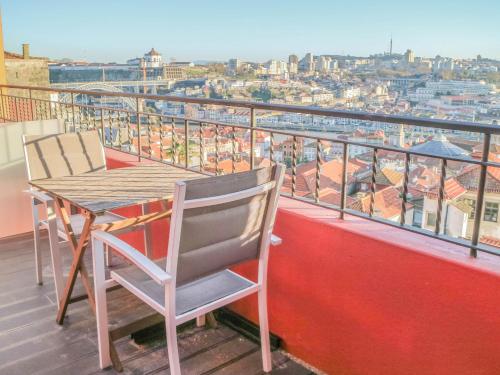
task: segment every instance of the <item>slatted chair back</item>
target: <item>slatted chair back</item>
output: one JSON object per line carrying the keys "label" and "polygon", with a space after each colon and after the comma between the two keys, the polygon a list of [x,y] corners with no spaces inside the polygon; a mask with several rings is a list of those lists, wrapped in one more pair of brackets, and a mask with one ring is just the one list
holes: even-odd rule
{"label": "slatted chair back", "polygon": [[85,131],[87,132],[57,134],[53,135],[24,135],[23,140],[28,178],[30,181],[48,178],[76,175],[105,169],[106,167],[104,150],[97,131]]}
{"label": "slatted chair back", "polygon": [[267,252],[275,216],[280,187],[283,179],[284,168],[281,164],[276,166],[222,176],[185,181],[177,183],[170,229],[169,248],[167,263],[167,272],[174,276],[178,285],[218,272],[229,267],[250,260],[268,256],[261,251]]}

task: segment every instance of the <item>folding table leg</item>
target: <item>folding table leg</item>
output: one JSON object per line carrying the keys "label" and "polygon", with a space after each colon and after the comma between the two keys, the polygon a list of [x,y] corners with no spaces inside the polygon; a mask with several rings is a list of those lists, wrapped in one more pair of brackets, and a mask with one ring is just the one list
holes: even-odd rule
{"label": "folding table leg", "polygon": [[59,304],[59,309],[57,317],[58,324],[62,324],[64,319],[78,273],[80,271],[82,282],[87,294],[89,303],[94,313],[95,313],[95,299],[85,266],[82,261],[90,236],[91,228],[96,216],[89,212],[85,212],[85,222],[78,242],[71,226],[70,217],[65,208],[63,200],[57,199],[57,207],[61,217],[70,246],[73,252],[73,259],[68,277],[62,298]]}

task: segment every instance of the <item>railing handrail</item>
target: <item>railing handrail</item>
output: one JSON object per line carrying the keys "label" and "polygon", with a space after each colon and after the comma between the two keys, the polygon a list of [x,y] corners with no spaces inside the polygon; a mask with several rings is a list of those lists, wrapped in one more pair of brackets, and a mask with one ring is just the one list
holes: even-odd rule
{"label": "railing handrail", "polygon": [[180,96],[126,93],[118,93],[90,90],[64,89],[35,86],[0,84],[0,88],[6,88],[39,91],[59,92],[75,94],[85,94],[91,96],[126,97],[130,98],[176,102],[209,105],[243,108],[258,110],[278,111],[292,113],[297,113],[320,116],[388,123],[440,129],[464,131],[486,134],[500,134],[500,125],[484,124],[467,121],[441,120],[402,115],[384,114],[380,114],[358,111],[319,108],[315,107],[280,104],[264,103],[249,101],[244,101],[220,99],[198,98]]}

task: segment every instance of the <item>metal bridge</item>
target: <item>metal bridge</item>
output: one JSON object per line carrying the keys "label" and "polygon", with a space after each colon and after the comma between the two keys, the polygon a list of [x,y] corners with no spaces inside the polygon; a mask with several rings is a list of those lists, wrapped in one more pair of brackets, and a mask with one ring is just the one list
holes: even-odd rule
{"label": "metal bridge", "polygon": [[[156,95],[156,88],[159,86],[167,86],[172,83],[172,81],[166,80],[146,80],[144,81],[111,81],[81,82],[73,82],[52,84],[51,87],[55,89],[74,89],[81,90],[100,91],[108,93],[127,93],[131,91],[124,88],[133,88],[132,92],[140,93],[140,89],[146,86],[152,88],[151,93]],[[84,95],[79,93],[75,94],[69,93],[61,93],[59,99],[62,102],[67,103],[71,103],[73,94],[73,100],[77,100],[79,96]],[[123,103],[125,107],[131,110],[136,110],[136,104],[134,100],[128,97],[122,97],[118,100]]]}
{"label": "metal bridge", "polygon": [[166,80],[162,79],[160,80],[140,80],[118,81],[105,81],[83,82],[52,83],[51,87],[55,89],[80,89],[87,88],[91,86],[102,85],[102,86],[119,88],[120,87],[135,87],[139,88],[144,87],[149,87],[168,86],[172,84],[176,80]]}

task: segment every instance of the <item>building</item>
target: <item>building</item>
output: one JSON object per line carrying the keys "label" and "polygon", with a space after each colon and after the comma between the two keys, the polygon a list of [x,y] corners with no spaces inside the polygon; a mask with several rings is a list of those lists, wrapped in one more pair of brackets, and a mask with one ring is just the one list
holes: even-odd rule
{"label": "building", "polygon": [[298,70],[302,72],[309,73],[313,72],[314,70],[314,65],[315,67],[313,55],[310,53],[308,53],[299,61],[298,66]]}
{"label": "building", "polygon": [[[22,54],[7,52],[4,53],[6,74],[6,80],[8,84],[17,85],[34,86],[49,87],[49,76],[48,59],[43,57],[36,57],[30,56],[29,48],[29,44],[22,44]],[[16,96],[26,96],[26,92],[23,90],[16,90],[10,89],[8,94]],[[32,96],[38,98],[47,98],[49,94],[37,91],[38,92],[32,92]]]}
{"label": "building", "polygon": [[153,48],[150,51],[145,54],[140,64],[141,68],[158,68],[162,67],[163,64],[162,59],[162,55]]}
{"label": "building", "polygon": [[299,61],[298,56],[293,54],[289,56],[288,63],[288,72],[291,74],[296,74],[298,73],[298,69]]}
{"label": "building", "polygon": [[162,73],[163,79],[170,80],[184,79],[186,77],[185,68],[182,66],[173,63],[171,64],[164,64],[162,68]]}
{"label": "building", "polygon": [[459,147],[448,141],[445,135],[441,133],[439,133],[431,139],[423,143],[418,144],[411,147],[410,150],[414,152],[437,155],[445,157],[456,157],[465,159],[469,158],[469,152]]}
{"label": "building", "polygon": [[410,100],[419,102],[431,99],[437,96],[444,95],[460,96],[469,95],[488,95],[494,93],[496,89],[496,86],[492,84],[488,84],[483,81],[467,81],[445,80],[441,80],[437,81],[427,81],[425,87],[420,87],[415,90],[415,93],[409,95]]}
{"label": "building", "polygon": [[266,70],[268,75],[272,75],[274,76],[279,75],[283,75],[287,73],[288,73],[288,68],[287,63],[277,60],[269,60],[265,65]]}
{"label": "building", "polygon": [[242,63],[243,62],[239,59],[237,58],[233,58],[228,60],[227,69],[227,74],[230,75],[235,75],[239,73]]}
{"label": "building", "polygon": [[408,64],[413,64],[415,61],[415,57],[414,52],[410,49],[409,49],[405,52],[404,57],[404,61]]}
{"label": "building", "polygon": [[331,64],[332,60],[330,57],[326,56],[321,56],[318,58],[318,62],[316,66],[316,71],[320,72],[321,73],[326,73],[331,70]]}

